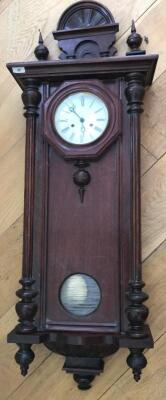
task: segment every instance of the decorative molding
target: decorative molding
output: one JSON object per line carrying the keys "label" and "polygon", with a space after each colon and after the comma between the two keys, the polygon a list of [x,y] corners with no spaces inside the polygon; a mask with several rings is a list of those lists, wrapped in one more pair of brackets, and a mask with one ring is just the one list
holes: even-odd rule
{"label": "decorative molding", "polygon": [[131,173],[132,181],[131,188],[132,210],[132,217],[131,221],[132,225],[132,238],[133,242],[132,251],[132,281],[139,281],[141,278],[141,234],[140,219],[141,215],[140,202],[140,114],[143,110],[142,108],[144,93],[145,92],[143,75],[139,73],[132,73],[127,76],[127,85],[125,93],[128,101],[128,112],[130,115],[130,124],[131,146]]}
{"label": "decorative molding", "polygon": [[91,27],[103,25],[108,24],[114,24],[115,22],[114,18],[112,14],[109,9],[102,5],[102,4],[95,1],[80,1],[73,4],[66,9],[62,14],[58,22],[57,26],[57,30],[68,30],[72,29],[81,28],[85,26]]}
{"label": "decorative molding", "polygon": [[37,310],[37,305],[34,301],[34,299],[37,295],[37,291],[32,287],[36,281],[31,278],[24,278],[19,281],[22,285],[21,289],[17,290],[16,294],[21,300],[16,305],[16,311],[19,318],[19,323],[16,327],[14,331],[16,335],[20,336],[20,343],[16,342],[19,347],[19,349],[15,356],[16,361],[20,366],[22,376],[26,376],[29,368],[29,364],[33,361],[35,356],[33,351],[31,349],[31,344],[29,343],[22,342],[21,337],[22,334],[26,335],[31,334],[33,335],[37,329],[34,323],[34,318],[36,314]]}
{"label": "decorative molding", "polygon": [[[19,318],[19,323],[15,329],[15,333],[19,335],[26,334],[32,334],[36,331],[36,327],[34,324],[34,317],[37,312],[37,305],[34,299],[37,295],[37,291],[31,287],[36,283],[32,276],[33,246],[33,224],[34,202],[34,188],[35,184],[34,180],[35,154],[35,144],[36,122],[36,118],[38,114],[38,107],[41,97],[36,80],[30,79],[25,79],[25,88],[22,97],[25,111],[24,115],[26,118],[26,142],[25,165],[25,180],[24,203],[24,227],[23,250],[23,278],[19,281],[22,286],[22,289],[17,290],[16,294],[21,300],[16,305],[16,311]],[[18,341],[19,350],[16,354],[15,358],[17,363],[20,364],[21,372],[24,377],[26,375],[30,364],[34,358],[34,354],[31,348],[31,343],[22,343]]]}
{"label": "decorative molding", "polygon": [[127,292],[126,293],[128,299],[130,303],[126,309],[126,313],[129,323],[129,327],[127,333],[130,337],[135,338],[143,338],[147,336],[147,332],[146,327],[144,323],[148,316],[149,312],[147,307],[143,304],[142,303],[146,301],[148,299],[148,295],[146,293],[142,292],[142,289],[145,285],[143,281],[139,280],[136,280],[129,283],[129,287]]}
{"label": "decorative molding", "polygon": [[113,16],[105,6],[94,1],[82,1],[72,5],[62,14],[57,27],[57,31],[53,32],[53,37],[58,40],[58,45],[61,51],[62,51],[59,58],[63,60],[68,59],[93,58],[113,56],[117,51],[113,45],[115,42],[115,34],[119,29],[119,24],[115,23]]}
{"label": "decorative molding", "polygon": [[[143,57],[138,56],[122,57],[101,58],[89,60],[87,59],[82,60],[48,61],[47,63],[44,61],[26,62],[8,63],[7,67],[19,85],[24,91],[25,87],[25,75],[32,79],[35,77],[37,81],[41,84],[46,81],[51,84],[54,81],[64,81],[64,77],[66,76],[66,80],[71,79],[75,80],[84,75],[85,79],[96,79],[100,76],[100,80],[113,79],[118,79],[120,75],[124,77],[133,72],[139,72],[143,74],[145,79],[145,86],[151,85],[153,78],[158,58],[157,54],[152,55],[147,55]],[[21,69],[19,74],[14,71],[17,68]],[[24,72],[21,72],[23,68]]]}
{"label": "decorative molding", "polygon": [[[41,269],[40,282],[40,292],[39,309],[39,313],[40,329],[42,330],[45,320],[45,308],[46,294],[47,272],[47,259],[48,255],[47,250],[47,235],[48,213],[48,195],[49,173],[49,146],[48,142],[44,140],[43,143],[40,162],[42,166],[41,173],[42,173],[41,196],[42,210],[42,214],[40,222],[41,241],[40,256],[40,265]],[[42,98],[44,103],[47,101],[50,95],[50,88],[49,84],[45,83],[43,85],[43,94]],[[43,122],[41,128],[42,136],[44,131]]]}
{"label": "decorative molding", "polygon": [[[133,114],[133,113],[137,113],[138,114],[143,112],[142,106],[145,90],[145,79],[143,74],[138,72],[133,72],[135,73],[131,73],[126,76],[127,85],[125,93],[128,101],[128,113]],[[133,134],[133,130],[135,127],[135,122],[133,121],[131,132],[131,134]],[[139,129],[136,133],[138,137],[140,134]],[[132,118],[132,114],[131,117],[129,118]]]}
{"label": "decorative molding", "polygon": [[133,243],[132,248],[132,273],[131,282],[129,282],[129,286],[126,293],[128,299],[130,303],[126,309],[126,314],[129,321],[128,335],[133,338],[146,337],[147,332],[144,323],[148,315],[148,308],[142,304],[148,297],[142,290],[144,283],[142,280],[141,255],[141,232],[140,217],[141,219],[140,198],[140,113],[143,112],[142,106],[145,89],[144,86],[144,76],[140,73],[132,73],[127,76],[127,86],[125,94],[128,101],[128,112],[130,115],[131,148],[132,159],[131,160],[132,188],[131,186],[132,206],[132,239]]}
{"label": "decorative molding", "polygon": [[36,118],[38,115],[38,106],[41,100],[41,95],[38,89],[36,81],[32,79],[26,79],[26,85],[22,95],[22,100],[24,104],[24,109],[26,110],[24,114],[27,120],[26,123],[26,130],[25,165],[25,179],[24,202],[24,230],[25,232],[23,240],[23,276],[28,277],[32,277],[32,265],[33,243],[33,223],[34,201],[34,188],[35,184],[34,180],[35,154],[35,145],[36,123]]}
{"label": "decorative molding", "polygon": [[37,109],[38,111],[38,106],[41,100],[41,95],[39,91],[38,86],[36,79],[31,78],[27,78],[26,80],[25,78],[25,85],[24,90],[22,94],[22,100],[24,105],[24,109],[27,111],[24,114],[24,116],[28,118],[28,117],[33,116],[37,116],[38,114]]}
{"label": "decorative molding", "polygon": [[37,291],[31,287],[35,284],[35,280],[31,278],[26,278],[24,277],[19,281],[22,286],[22,288],[21,289],[17,290],[16,294],[21,300],[16,305],[16,311],[19,317],[19,321],[20,321],[19,325],[16,326],[16,332],[19,333],[30,333],[35,331],[36,330],[36,326],[34,324],[34,316],[36,315],[37,309],[37,305],[33,300],[37,295]]}
{"label": "decorative molding", "polygon": [[78,387],[78,389],[83,390],[87,390],[91,388],[91,382],[94,380],[95,376],[96,376],[103,372],[104,368],[104,363],[101,357],[92,357],[85,356],[81,357],[66,357],[65,363],[63,367],[64,370],[69,373],[73,373],[73,378],[76,383],[77,383]]}
{"label": "decorative molding", "polygon": [[58,40],[58,46],[62,52],[59,57],[61,60],[74,59],[102,58],[103,57],[111,57],[115,55],[117,51],[115,47],[113,46],[115,42],[115,32],[119,30],[111,25],[105,25],[97,27],[91,28],[77,29],[69,31],[59,31],[53,32],[54,39]]}

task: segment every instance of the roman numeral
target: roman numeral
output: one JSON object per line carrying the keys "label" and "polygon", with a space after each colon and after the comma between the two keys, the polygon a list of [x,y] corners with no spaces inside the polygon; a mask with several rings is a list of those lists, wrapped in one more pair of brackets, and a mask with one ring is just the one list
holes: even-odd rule
{"label": "roman numeral", "polygon": [[95,126],[94,129],[99,132],[103,131],[102,130],[101,128]]}
{"label": "roman numeral", "polygon": [[67,131],[68,129],[69,131],[69,127],[65,127],[67,128],[63,128],[61,132],[63,132],[63,133]]}
{"label": "roman numeral", "polygon": [[84,104],[85,100],[83,96],[81,98],[81,105],[84,106]]}
{"label": "roman numeral", "polygon": [[91,108],[95,101],[95,99],[93,99],[89,107]]}
{"label": "roman numeral", "polygon": [[107,119],[103,118],[100,118],[96,119],[96,121],[105,121]]}
{"label": "roman numeral", "polygon": [[100,112],[103,108],[102,106],[101,108],[95,111],[95,113],[96,113]]}

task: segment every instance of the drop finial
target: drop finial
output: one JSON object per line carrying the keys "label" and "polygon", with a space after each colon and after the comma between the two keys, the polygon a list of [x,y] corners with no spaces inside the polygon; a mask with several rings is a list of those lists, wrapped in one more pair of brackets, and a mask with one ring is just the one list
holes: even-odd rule
{"label": "drop finial", "polygon": [[34,53],[36,57],[39,61],[46,60],[48,58],[49,52],[48,48],[44,45],[44,43],[42,35],[40,29],[39,31],[39,35],[38,44],[34,51]]}
{"label": "drop finial", "polygon": [[145,50],[141,50],[140,47],[142,43],[142,37],[136,30],[135,23],[134,19],[132,19],[131,28],[131,33],[128,37],[127,40],[127,44],[131,50],[125,54],[128,56],[131,55],[142,55],[146,53],[146,51]]}

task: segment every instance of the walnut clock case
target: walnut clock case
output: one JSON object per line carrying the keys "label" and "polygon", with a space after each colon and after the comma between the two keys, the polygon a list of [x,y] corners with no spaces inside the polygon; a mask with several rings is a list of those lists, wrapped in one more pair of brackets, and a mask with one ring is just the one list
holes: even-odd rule
{"label": "walnut clock case", "polygon": [[136,31],[134,21],[127,42],[129,50],[124,57],[115,56],[115,35],[119,28],[109,10],[97,2],[86,1],[73,4],[62,14],[56,31],[52,34],[57,41],[61,52],[59,61],[48,61],[48,50],[44,43],[40,32],[38,47],[34,50],[38,61],[22,63],[10,63],[7,67],[23,91],[22,98],[25,110],[26,128],[25,190],[23,260],[21,287],[16,293],[20,300],[15,306],[20,322],[8,336],[8,342],[15,342],[19,348],[15,358],[20,367],[22,375],[26,375],[30,364],[34,358],[32,344],[43,343],[50,349],[65,356],[64,370],[73,374],[79,389],[89,389],[95,376],[104,370],[103,358],[117,351],[119,347],[128,347],[130,352],[126,362],[132,369],[136,382],[140,379],[141,372],[147,362],[142,350],[153,347],[153,341],[149,327],[145,323],[149,311],[144,302],[149,298],[143,290],[144,284],[142,280],[141,262],[140,201],[140,115],[142,108],[145,88],[151,85],[157,61],[158,55],[147,55],[140,49],[142,38]]}

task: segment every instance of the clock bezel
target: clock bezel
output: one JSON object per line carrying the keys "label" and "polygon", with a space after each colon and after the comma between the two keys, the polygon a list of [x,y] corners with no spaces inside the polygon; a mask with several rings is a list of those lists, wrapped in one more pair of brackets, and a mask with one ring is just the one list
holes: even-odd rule
{"label": "clock bezel", "polygon": [[[56,132],[62,139],[63,140],[71,145],[78,146],[84,146],[88,144],[91,144],[97,141],[104,133],[107,127],[109,120],[109,112],[108,108],[106,104],[101,97],[97,96],[89,90],[85,92],[81,91],[75,92],[70,95],[68,95],[59,102],[59,104],[54,111],[53,119],[53,123]],[[94,101],[94,98],[99,99],[101,102],[99,107],[105,107],[107,111],[107,120],[104,129],[102,127],[100,132],[98,132],[98,136],[86,142],[86,141],[82,143],[75,143],[69,140],[66,140],[65,137],[63,137],[62,133],[59,131],[58,130],[56,123],[56,114],[58,113],[58,109],[66,100],[70,102],[70,97],[74,95],[82,95],[86,98],[86,97],[87,94],[91,96],[92,97],[90,101]],[[65,103],[63,107],[67,107]],[[80,133],[78,129],[77,127],[77,132]],[[76,98],[75,100],[75,105],[76,103]],[[71,135],[71,131],[70,129],[70,133]],[[93,113],[95,112],[93,111],[92,111]]]}
{"label": "clock bezel", "polygon": [[[109,91],[104,85],[104,84],[96,80],[92,81],[86,80],[88,81],[80,81],[68,82],[60,86],[47,101],[44,108],[44,135],[50,144],[62,155],[67,159],[91,158],[96,158],[101,155],[104,150],[114,141],[116,140],[120,133],[120,102],[116,99],[114,94],[109,92]],[[76,144],[70,143],[64,140],[58,133],[55,126],[54,119],[56,110],[60,103],[68,96],[74,93],[78,93],[79,92],[88,92],[93,94],[99,97],[105,103],[108,110],[109,117],[106,129],[104,131],[96,140],[86,144]]]}

